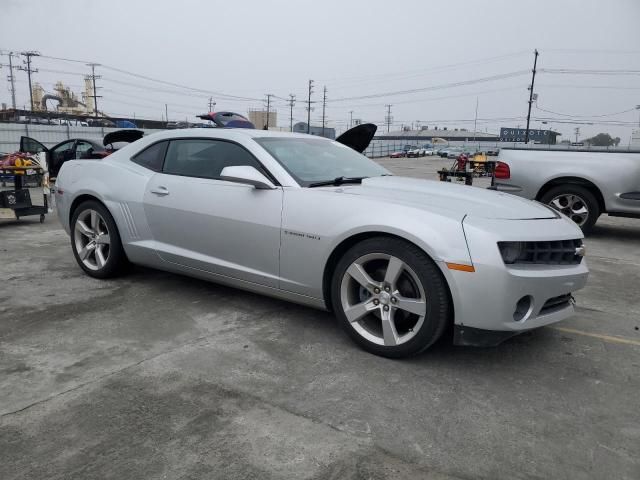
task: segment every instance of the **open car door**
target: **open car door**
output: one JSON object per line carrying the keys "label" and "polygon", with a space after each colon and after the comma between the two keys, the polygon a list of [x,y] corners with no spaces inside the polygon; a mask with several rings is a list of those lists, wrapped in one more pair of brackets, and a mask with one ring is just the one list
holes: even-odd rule
{"label": "open car door", "polygon": [[360,153],[364,152],[373,138],[377,130],[377,125],[368,123],[370,124],[362,124],[348,130],[339,136],[336,141],[345,145],[355,150]]}
{"label": "open car door", "polygon": [[32,138],[24,136],[20,136],[20,147],[19,151],[23,153],[30,153],[34,154],[43,152],[48,153],[49,149],[39,142]]}

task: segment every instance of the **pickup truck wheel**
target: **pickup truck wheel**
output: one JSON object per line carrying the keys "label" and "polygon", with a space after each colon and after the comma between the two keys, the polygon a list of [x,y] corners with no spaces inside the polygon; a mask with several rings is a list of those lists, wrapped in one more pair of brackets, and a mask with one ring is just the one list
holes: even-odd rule
{"label": "pickup truck wheel", "polygon": [[366,240],[352,247],[339,261],[332,278],[331,291],[332,306],[340,323],[350,337],[364,349],[374,354],[392,358],[398,358],[420,353],[439,339],[450,319],[449,297],[446,283],[439,269],[425,253],[414,245],[400,239],[379,237]]}
{"label": "pickup truck wheel", "polygon": [[546,204],[566,215],[578,225],[586,235],[591,230],[600,215],[600,211],[597,199],[589,190],[579,185],[566,184],[554,187],[545,193],[541,198],[541,202]]}

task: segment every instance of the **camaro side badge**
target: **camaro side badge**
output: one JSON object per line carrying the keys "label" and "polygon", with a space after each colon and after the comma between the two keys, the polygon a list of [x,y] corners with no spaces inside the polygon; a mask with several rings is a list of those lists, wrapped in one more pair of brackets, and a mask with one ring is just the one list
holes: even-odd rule
{"label": "camaro side badge", "polygon": [[316,240],[320,240],[320,236],[315,235],[301,232],[297,232],[286,230],[283,232],[287,235],[295,236],[301,238],[311,239]]}

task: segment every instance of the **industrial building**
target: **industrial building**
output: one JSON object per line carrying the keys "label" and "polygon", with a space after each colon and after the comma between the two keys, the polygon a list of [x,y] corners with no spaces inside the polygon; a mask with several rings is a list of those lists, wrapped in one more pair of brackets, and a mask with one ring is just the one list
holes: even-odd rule
{"label": "industrial building", "polygon": [[[336,139],[336,133],[335,128],[330,127],[314,126],[312,125],[310,128],[308,133],[312,135],[321,136],[332,139]],[[302,133],[307,133],[308,124],[305,122],[298,122],[293,125],[293,132]]]}
{"label": "industrial building", "polygon": [[254,124],[257,129],[263,129],[267,127],[267,124],[270,129],[277,126],[277,111],[257,110],[249,110],[248,114],[250,122]]}
{"label": "industrial building", "polygon": [[476,131],[476,132],[456,128],[450,129],[446,127],[441,128],[435,127],[431,129],[424,127],[419,130],[406,130],[390,132],[385,132],[377,134],[374,138],[376,140],[398,140],[418,142],[419,144],[436,139],[441,139],[447,141],[460,141],[464,142],[479,141],[499,141],[499,135]]}

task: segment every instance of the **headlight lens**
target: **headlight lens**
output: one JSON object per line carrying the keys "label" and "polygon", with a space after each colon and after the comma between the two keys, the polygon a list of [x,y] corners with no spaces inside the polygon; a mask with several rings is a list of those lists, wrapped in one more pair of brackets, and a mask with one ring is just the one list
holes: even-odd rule
{"label": "headlight lens", "polygon": [[498,242],[499,249],[502,257],[505,264],[514,264],[520,257],[524,251],[524,242]]}

